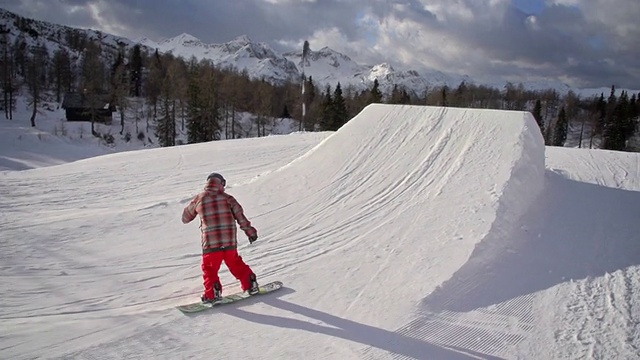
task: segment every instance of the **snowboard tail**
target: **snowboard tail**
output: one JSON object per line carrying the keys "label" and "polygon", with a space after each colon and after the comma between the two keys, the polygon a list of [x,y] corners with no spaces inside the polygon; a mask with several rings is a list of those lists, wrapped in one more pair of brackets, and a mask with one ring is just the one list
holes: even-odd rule
{"label": "snowboard tail", "polygon": [[222,305],[234,303],[248,298],[267,294],[283,287],[283,283],[279,281],[275,281],[259,286],[259,291],[256,295],[251,295],[246,292],[240,292],[224,296],[223,296],[221,300],[211,303],[196,302],[188,304],[175,306],[177,309],[184,313],[194,313],[206,310]]}

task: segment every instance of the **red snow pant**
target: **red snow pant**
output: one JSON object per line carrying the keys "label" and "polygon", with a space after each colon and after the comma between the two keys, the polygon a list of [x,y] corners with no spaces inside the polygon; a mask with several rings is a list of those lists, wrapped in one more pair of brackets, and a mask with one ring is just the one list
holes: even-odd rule
{"label": "red snow pant", "polygon": [[254,273],[251,269],[242,259],[235,249],[229,249],[203,254],[202,263],[202,267],[204,283],[204,294],[206,298],[214,298],[214,284],[219,283],[222,290],[222,285],[219,279],[218,273],[222,263],[224,261],[232,275],[239,280],[243,291],[248,290],[251,286],[250,276]]}

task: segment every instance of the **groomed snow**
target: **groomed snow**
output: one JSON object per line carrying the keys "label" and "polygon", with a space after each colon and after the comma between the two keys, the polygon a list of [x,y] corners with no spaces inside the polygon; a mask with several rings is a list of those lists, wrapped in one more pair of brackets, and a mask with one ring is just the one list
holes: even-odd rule
{"label": "groomed snow", "polygon": [[[41,358],[106,359],[136,358],[257,359],[412,359],[528,358],[543,359],[605,358],[632,359],[640,356],[639,310],[638,301],[640,250],[640,157],[636,154],[545,147],[533,116],[524,112],[408,106],[370,105],[336,133],[304,133],[117,153],[54,166],[0,173],[0,358],[22,359]],[[207,173],[221,171],[228,180],[228,192],[236,196],[259,231],[260,240],[251,246],[241,235],[239,252],[263,281],[283,280],[285,289],[271,295],[191,316],[182,315],[173,306],[197,299],[202,289],[198,225],[180,223],[181,208],[203,187]],[[223,268],[224,291],[238,290],[238,282]]]}

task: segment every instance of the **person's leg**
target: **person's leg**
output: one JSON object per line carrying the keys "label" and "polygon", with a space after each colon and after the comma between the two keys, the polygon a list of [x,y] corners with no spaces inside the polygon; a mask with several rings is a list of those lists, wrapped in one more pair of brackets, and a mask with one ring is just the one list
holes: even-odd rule
{"label": "person's leg", "polygon": [[214,292],[214,286],[218,285],[221,290],[222,288],[218,274],[221,264],[224,258],[224,255],[222,251],[208,253],[203,255],[202,267],[204,283],[204,296],[209,299],[213,299],[215,295]]}
{"label": "person's leg", "polygon": [[224,250],[224,261],[232,275],[240,281],[243,292],[251,288],[251,276],[254,274],[250,267],[243,261],[242,257],[238,254],[236,249],[231,250]]}

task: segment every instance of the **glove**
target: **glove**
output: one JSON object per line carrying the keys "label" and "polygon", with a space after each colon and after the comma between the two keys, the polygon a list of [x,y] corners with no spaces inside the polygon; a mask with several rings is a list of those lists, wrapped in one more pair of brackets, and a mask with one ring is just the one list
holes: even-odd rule
{"label": "glove", "polygon": [[253,236],[248,236],[248,239],[250,243],[251,244],[257,240],[258,236],[256,235],[251,235]]}
{"label": "glove", "polygon": [[250,243],[251,244],[257,240],[258,236],[257,230],[253,227],[252,227],[245,229],[245,234],[246,234]]}

